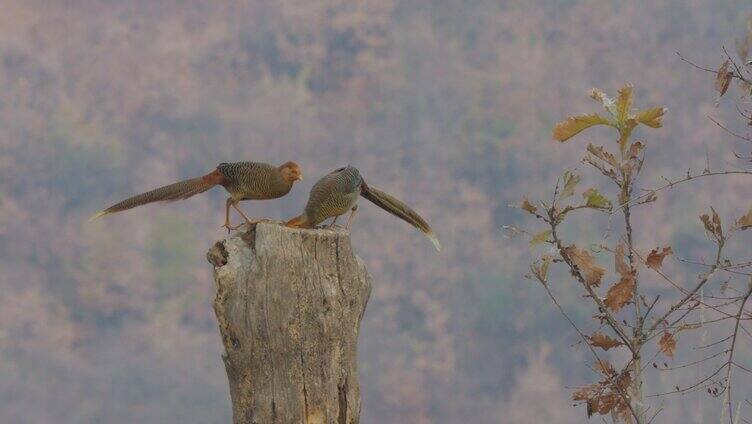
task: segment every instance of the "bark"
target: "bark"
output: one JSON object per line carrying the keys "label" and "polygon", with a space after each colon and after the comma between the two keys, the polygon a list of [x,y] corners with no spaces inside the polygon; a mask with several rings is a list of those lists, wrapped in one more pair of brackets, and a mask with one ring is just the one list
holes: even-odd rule
{"label": "bark", "polygon": [[343,230],[311,230],[289,229],[274,223],[260,223],[247,232],[237,234],[215,244],[206,255],[213,266],[217,291],[214,306],[225,351],[223,359],[229,381],[234,423],[358,424],[361,404],[357,372],[357,342],[359,327],[371,289],[371,279],[362,261],[353,253],[348,233]]}

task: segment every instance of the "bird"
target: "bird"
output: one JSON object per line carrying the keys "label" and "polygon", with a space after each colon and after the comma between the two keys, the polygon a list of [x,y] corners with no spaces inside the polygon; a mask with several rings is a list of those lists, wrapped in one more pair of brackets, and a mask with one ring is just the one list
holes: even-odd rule
{"label": "bird", "polygon": [[325,220],[334,217],[330,227],[334,225],[338,217],[350,211],[347,224],[344,228],[349,229],[358,208],[357,203],[359,196],[363,197],[395,216],[405,221],[422,232],[430,239],[437,251],[441,249],[440,242],[427,222],[417,213],[403,202],[380,190],[367,184],[360,174],[357,168],[349,166],[338,169],[326,175],[316,182],[310,192],[308,200],[303,213],[291,219],[286,223],[286,227],[297,228],[313,228]]}
{"label": "bird", "polygon": [[[195,195],[206,191],[217,185],[222,185],[230,195],[226,202],[225,221],[221,227],[227,228],[228,233],[241,227],[246,224],[250,225],[259,222],[248,217],[238,206],[239,202],[245,200],[261,200],[279,198],[289,193],[294,183],[303,179],[301,167],[297,163],[290,161],[278,166],[266,163],[245,161],[246,162],[221,163],[211,172],[200,177],[189,179],[165,186],[131,197],[113,205],[91,216],[89,220],[91,221],[106,215],[131,209],[148,203],[186,199]],[[230,207],[234,208],[245,219],[246,223],[235,226],[230,225]]]}

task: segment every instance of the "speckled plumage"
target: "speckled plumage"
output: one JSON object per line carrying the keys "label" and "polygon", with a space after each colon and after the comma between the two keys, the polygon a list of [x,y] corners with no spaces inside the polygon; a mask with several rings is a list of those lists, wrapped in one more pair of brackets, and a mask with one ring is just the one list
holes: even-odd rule
{"label": "speckled plumage", "polygon": [[300,167],[291,161],[279,166],[257,162],[236,162],[234,163],[221,163],[214,171],[201,177],[186,180],[158,188],[126,199],[94,215],[91,219],[95,219],[104,215],[122,211],[153,202],[178,200],[185,199],[208,190],[217,185],[223,186],[230,194],[226,204],[225,226],[229,230],[237,227],[230,226],[229,219],[229,207],[234,207],[245,219],[248,224],[254,222],[243,213],[236,204],[243,200],[257,200],[272,199],[284,196],[290,191],[295,181],[301,179]]}
{"label": "speckled plumage", "polygon": [[317,225],[330,217],[342,215],[351,210],[356,203],[361,192],[362,179],[356,167],[349,166],[329,173],[318,181],[312,188],[304,212],[306,221],[312,226]]}
{"label": "speckled plumage", "polygon": [[390,195],[366,183],[356,168],[352,166],[348,166],[336,170],[323,177],[312,187],[307,204],[302,214],[288,222],[287,226],[308,228],[314,227],[328,218],[342,215],[356,208],[358,197],[362,196],[386,211],[410,224],[424,233],[439,251],[440,245],[429,224],[416,212],[404,203]]}
{"label": "speckled plumage", "polygon": [[224,177],[223,182],[219,183],[237,200],[259,200],[272,199],[284,196],[290,191],[293,185],[293,181],[289,181],[284,179],[280,171],[279,167],[270,164],[257,162],[235,162],[233,163],[222,163],[216,168]]}

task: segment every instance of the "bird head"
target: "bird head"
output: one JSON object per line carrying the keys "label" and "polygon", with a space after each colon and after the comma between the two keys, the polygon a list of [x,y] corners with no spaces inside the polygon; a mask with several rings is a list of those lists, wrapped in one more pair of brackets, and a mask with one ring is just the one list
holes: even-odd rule
{"label": "bird head", "polygon": [[303,179],[301,167],[297,163],[290,161],[280,166],[280,171],[284,179],[289,182],[294,182]]}

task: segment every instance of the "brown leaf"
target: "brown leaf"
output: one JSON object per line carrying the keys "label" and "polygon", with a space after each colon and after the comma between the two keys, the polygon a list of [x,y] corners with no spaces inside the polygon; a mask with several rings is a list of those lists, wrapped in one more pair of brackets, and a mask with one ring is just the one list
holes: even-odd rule
{"label": "brown leaf", "polygon": [[651,268],[657,270],[661,268],[664,258],[668,255],[673,253],[672,248],[670,246],[660,249],[658,248],[651,250],[646,259],[646,265]]}
{"label": "brown leaf", "polygon": [[613,376],[617,374],[612,364],[606,360],[600,358],[595,365],[596,370],[606,376]]}
{"label": "brown leaf", "polygon": [[615,284],[610,288],[604,301],[607,307],[614,312],[618,312],[621,308],[632,300],[634,292],[635,280],[632,274],[624,274],[619,282]]}
{"label": "brown leaf", "polygon": [[612,125],[609,120],[595,113],[587,115],[583,115],[571,117],[564,121],[560,122],[554,127],[553,134],[553,139],[563,142],[567,140],[586,129],[596,125]]}
{"label": "brown leaf", "polygon": [[604,334],[599,332],[597,332],[588,337],[592,346],[600,348],[607,351],[608,350],[623,345],[623,343]]}
{"label": "brown leaf", "polygon": [[625,252],[626,247],[622,241],[616,247],[614,254],[615,258],[615,269],[618,274],[622,276],[629,275],[631,274],[630,268],[626,261]]}
{"label": "brown leaf", "polygon": [[706,230],[714,236],[719,241],[723,239],[723,232],[720,219],[716,211],[711,207],[711,211],[712,215],[704,214],[701,215],[700,218]]}
{"label": "brown leaf", "polygon": [[521,209],[526,211],[532,214],[536,214],[537,212],[537,207],[530,203],[526,196],[523,200],[522,204],[520,206]]}
{"label": "brown leaf", "polygon": [[658,343],[660,351],[669,357],[673,359],[675,352],[676,345],[676,341],[673,335],[669,332],[665,332],[661,338]]}
{"label": "brown leaf", "polygon": [[740,230],[745,230],[752,227],[752,208],[750,208],[750,210],[745,215],[740,218],[739,219],[736,224],[738,228],[742,229]]}
{"label": "brown leaf", "polygon": [[630,147],[627,156],[628,159],[636,159],[638,158],[640,153],[644,147],[643,143],[639,141],[638,141],[630,145]]}
{"label": "brown leaf", "polygon": [[585,284],[599,286],[602,278],[605,272],[605,269],[596,264],[592,255],[586,250],[585,250],[572,245],[564,249],[565,253],[577,267],[585,281]]}
{"label": "brown leaf", "polygon": [[733,74],[729,69],[731,64],[731,60],[726,59],[719,68],[717,72],[715,84],[715,90],[719,93],[719,97],[723,96],[727,91],[731,81]]}
{"label": "brown leaf", "polygon": [[618,162],[615,156],[611,153],[605,150],[603,146],[599,146],[591,144],[588,144],[587,151],[597,157],[606,162],[614,167],[618,167]]}

